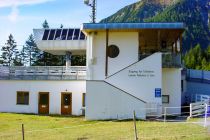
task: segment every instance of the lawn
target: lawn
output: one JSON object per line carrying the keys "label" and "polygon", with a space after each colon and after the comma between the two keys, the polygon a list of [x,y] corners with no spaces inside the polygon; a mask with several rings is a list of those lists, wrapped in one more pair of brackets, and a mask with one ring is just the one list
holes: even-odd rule
{"label": "lawn", "polygon": [[[119,140],[123,139],[134,140],[134,130],[132,121],[85,121],[84,117],[74,117],[52,116],[42,116],[32,115],[18,114],[0,113],[0,140],[22,140],[21,125],[24,124],[25,132],[25,140],[67,140],[71,139],[80,140]],[[137,121],[138,136],[140,139],[161,140],[209,140],[210,136],[207,129],[203,128],[201,125],[189,123],[171,123],[155,122],[141,121]]]}

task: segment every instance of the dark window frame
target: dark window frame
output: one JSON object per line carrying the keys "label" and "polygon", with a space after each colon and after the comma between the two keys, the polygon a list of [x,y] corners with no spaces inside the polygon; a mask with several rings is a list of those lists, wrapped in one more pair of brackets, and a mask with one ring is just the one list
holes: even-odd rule
{"label": "dark window frame", "polygon": [[[164,103],[168,104],[170,101],[170,96],[168,95],[162,95],[162,99],[162,103]],[[167,100],[166,103],[163,99],[165,96]]]}
{"label": "dark window frame", "polygon": [[109,45],[108,48],[108,56],[111,58],[115,58],[119,56],[120,52],[120,50],[118,46],[113,44],[111,45]]}
{"label": "dark window frame", "polygon": [[[16,94],[16,104],[19,105],[29,105],[29,97],[30,95],[28,91],[17,91]],[[21,97],[22,96],[24,97]],[[21,99],[22,98],[24,99]]]}

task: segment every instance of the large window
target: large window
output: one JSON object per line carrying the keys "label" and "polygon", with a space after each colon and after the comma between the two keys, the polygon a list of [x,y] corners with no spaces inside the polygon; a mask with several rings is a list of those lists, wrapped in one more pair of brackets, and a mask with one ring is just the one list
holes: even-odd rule
{"label": "large window", "polygon": [[17,94],[17,104],[20,105],[28,105],[29,103],[29,92],[23,91],[18,91]]}
{"label": "large window", "polygon": [[162,103],[169,103],[169,95],[162,95]]}

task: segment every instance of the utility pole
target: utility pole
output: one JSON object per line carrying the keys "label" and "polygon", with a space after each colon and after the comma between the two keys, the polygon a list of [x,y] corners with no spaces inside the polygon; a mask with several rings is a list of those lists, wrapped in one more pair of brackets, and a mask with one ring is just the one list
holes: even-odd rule
{"label": "utility pole", "polygon": [[91,19],[92,24],[93,23],[96,23],[96,0],[90,0],[92,1],[88,0],[84,0],[84,4],[86,4],[86,5],[91,7],[92,9],[92,14],[90,15]]}

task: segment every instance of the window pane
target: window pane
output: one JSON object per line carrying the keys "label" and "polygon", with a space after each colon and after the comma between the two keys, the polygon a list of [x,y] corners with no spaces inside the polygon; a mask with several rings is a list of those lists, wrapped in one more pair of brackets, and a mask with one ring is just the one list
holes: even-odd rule
{"label": "window pane", "polygon": [[55,30],[51,30],[50,33],[48,41],[49,40],[53,40],[55,35]]}
{"label": "window pane", "polygon": [[67,32],[68,30],[67,29],[63,29],[61,37],[62,40],[66,40]]}
{"label": "window pane", "polygon": [[73,35],[73,40],[78,40],[80,31],[80,29],[75,29],[74,36]]}
{"label": "window pane", "polygon": [[42,40],[47,40],[48,39],[49,31],[50,30],[45,30],[44,33]]}
{"label": "window pane", "polygon": [[68,34],[67,40],[72,40],[73,33],[74,29],[69,29]]}
{"label": "window pane", "polygon": [[40,104],[43,105],[48,105],[49,101],[48,94],[40,94]]}
{"label": "window pane", "polygon": [[61,34],[62,29],[61,31],[61,29],[57,29],[55,37],[55,40],[61,40],[60,36]]}
{"label": "window pane", "polygon": [[17,104],[28,105],[29,103],[29,92],[17,92]]}
{"label": "window pane", "polygon": [[65,94],[63,95],[64,105],[70,105],[70,94]]}
{"label": "window pane", "polygon": [[162,95],[162,103],[169,103],[169,95]]}

